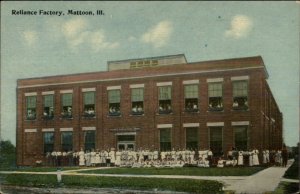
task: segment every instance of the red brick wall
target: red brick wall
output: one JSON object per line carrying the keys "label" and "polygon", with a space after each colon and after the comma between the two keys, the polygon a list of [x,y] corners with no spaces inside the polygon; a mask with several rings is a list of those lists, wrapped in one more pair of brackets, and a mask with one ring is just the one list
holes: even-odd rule
{"label": "red brick wall", "polygon": [[[106,149],[110,147],[116,147],[116,138],[115,133],[111,129],[140,127],[136,137],[136,148],[159,148],[159,129],[157,129],[157,124],[173,124],[172,132],[172,147],[185,148],[185,130],[182,123],[200,123],[198,135],[199,145],[200,149],[209,148],[209,140],[207,122],[224,122],[223,133],[223,150],[226,152],[228,148],[234,146],[234,137],[233,128],[230,123],[233,121],[249,121],[249,148],[269,148],[273,144],[280,145],[282,140],[282,122],[277,123],[276,128],[278,131],[276,138],[272,136],[266,117],[261,113],[266,111],[266,100],[275,102],[270,93],[265,100],[265,91],[269,90],[264,79],[265,75],[262,69],[246,70],[196,74],[177,76],[168,76],[151,78],[109,81],[98,82],[82,84],[71,84],[43,87],[38,87],[18,89],[18,95],[17,156],[18,165],[29,165],[33,163],[36,158],[42,158],[43,154],[43,137],[42,128],[55,128],[55,150],[61,150],[61,135],[60,128],[64,127],[73,128],[73,144],[74,150],[78,150],[84,146],[84,133],[81,127],[96,127],[96,149]],[[232,76],[242,76],[249,75],[249,111],[232,111]],[[207,78],[224,78],[223,87],[223,97],[224,111],[220,112],[208,112],[208,89]],[[184,112],[184,90],[182,80],[192,80],[199,79],[199,113],[190,113]],[[173,113],[169,115],[158,115],[158,91],[157,82],[169,82],[172,81],[172,107]],[[144,97],[144,116],[134,116],[130,115],[131,109],[131,103],[130,84],[138,84],[141,83],[145,84]],[[108,117],[108,109],[107,86],[116,86],[121,85],[121,117]],[[96,118],[83,118],[83,97],[81,89],[96,87]],[[41,118],[43,111],[43,105],[41,91],[55,91],[55,120],[45,121]],[[73,89],[73,120],[60,119],[61,105],[61,97],[60,90],[65,90],[68,89]],[[38,104],[37,102],[38,119],[35,121],[24,121],[25,107],[25,92],[37,92]],[[280,121],[280,115],[277,106],[273,103],[272,111],[265,113],[266,115],[275,114],[267,117],[273,117],[277,120]],[[36,128],[38,132],[31,134],[23,132],[28,128]],[[28,146],[31,147],[28,151]]]}

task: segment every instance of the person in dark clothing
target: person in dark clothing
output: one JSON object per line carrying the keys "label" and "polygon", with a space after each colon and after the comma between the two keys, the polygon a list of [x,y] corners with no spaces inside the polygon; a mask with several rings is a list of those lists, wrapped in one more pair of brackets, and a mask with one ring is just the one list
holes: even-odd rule
{"label": "person in dark clothing", "polygon": [[282,166],[285,167],[286,167],[288,158],[288,152],[286,146],[283,146],[281,156],[282,154]]}

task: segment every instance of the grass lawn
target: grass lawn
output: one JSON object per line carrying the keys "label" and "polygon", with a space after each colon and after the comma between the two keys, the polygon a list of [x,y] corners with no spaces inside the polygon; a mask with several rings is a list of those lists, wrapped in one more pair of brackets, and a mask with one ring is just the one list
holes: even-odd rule
{"label": "grass lawn", "polygon": [[[62,180],[64,187],[74,187],[87,188],[91,187],[106,188],[131,189],[144,190],[151,190],[156,189],[159,191],[165,190],[174,191],[182,191],[194,193],[222,193],[223,184],[216,181],[206,180],[175,179],[153,178],[145,178],[123,177],[104,177],[86,176],[82,177],[74,176],[63,176]],[[54,175],[30,175],[30,176],[22,174],[8,174],[5,179],[5,184],[12,185],[24,186],[37,187],[57,187],[56,176]]]}
{"label": "grass lawn", "polygon": [[78,173],[104,174],[120,174],[143,175],[182,175],[207,176],[248,176],[258,172],[266,168],[264,167],[237,167],[215,168],[206,168],[188,167],[185,167],[181,168],[113,168],[107,169],[93,170],[89,170]]}
{"label": "grass lawn", "polygon": [[[0,167],[0,171],[13,171],[30,172],[53,172],[57,171],[58,168],[56,167],[24,167],[22,168],[3,168],[1,169]],[[61,171],[70,170],[76,170],[81,168],[79,167],[61,167],[60,169]]]}
{"label": "grass lawn", "polygon": [[298,190],[299,192],[299,183],[287,182],[280,182],[280,183],[274,192],[271,193],[274,194],[281,194],[296,193]]}
{"label": "grass lawn", "polygon": [[284,176],[284,178],[293,179],[298,179],[299,181],[299,160],[297,157],[294,162],[285,173]]}

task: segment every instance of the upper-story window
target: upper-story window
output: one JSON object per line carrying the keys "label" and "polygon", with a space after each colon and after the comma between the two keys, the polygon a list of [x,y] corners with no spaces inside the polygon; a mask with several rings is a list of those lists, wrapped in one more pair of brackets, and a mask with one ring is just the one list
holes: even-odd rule
{"label": "upper-story window", "polygon": [[223,110],[223,95],[222,82],[213,82],[208,84],[208,88],[209,106],[209,110],[214,111],[219,111]]}
{"label": "upper-story window", "polygon": [[44,109],[43,112],[43,118],[46,119],[53,119],[54,117],[54,95],[52,94],[48,95],[44,95],[43,98]]}
{"label": "upper-story window", "polygon": [[131,97],[132,113],[134,115],[139,115],[144,113],[144,88],[132,88],[131,91]]}
{"label": "upper-story window", "polygon": [[190,112],[197,112],[198,110],[198,85],[196,84],[193,84],[189,85],[184,85],[184,89],[185,103],[185,111]]}
{"label": "upper-story window", "polygon": [[95,115],[95,93],[94,91],[90,91],[88,92],[84,92],[83,94],[84,112],[84,116],[87,117],[94,117]]}
{"label": "upper-story window", "polygon": [[108,93],[109,109],[109,115],[112,116],[119,116],[121,114],[120,111],[120,102],[121,91],[118,89],[114,89],[116,90],[109,90]]}
{"label": "upper-story window", "polygon": [[247,110],[248,108],[248,81],[246,80],[242,80],[240,81],[236,81],[232,82],[233,84],[233,109],[238,110]]}
{"label": "upper-story window", "polygon": [[171,86],[161,86],[157,89],[159,89],[159,114],[168,114],[172,112],[171,101]]}
{"label": "upper-story window", "polygon": [[26,119],[29,120],[35,120],[36,118],[36,98],[37,100],[36,96],[26,96]]}
{"label": "upper-story window", "polygon": [[72,118],[72,100],[73,94],[71,93],[64,93],[61,98],[62,102],[62,110],[61,114],[63,118]]}

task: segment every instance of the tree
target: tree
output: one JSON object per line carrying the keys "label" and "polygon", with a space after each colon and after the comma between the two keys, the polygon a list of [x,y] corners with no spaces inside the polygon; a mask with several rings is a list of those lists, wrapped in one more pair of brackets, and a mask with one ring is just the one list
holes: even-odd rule
{"label": "tree", "polygon": [[16,165],[16,149],[14,145],[9,141],[0,141],[0,168],[6,168],[15,167]]}

